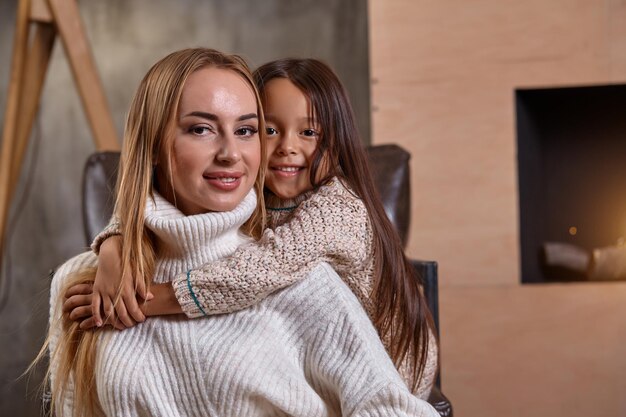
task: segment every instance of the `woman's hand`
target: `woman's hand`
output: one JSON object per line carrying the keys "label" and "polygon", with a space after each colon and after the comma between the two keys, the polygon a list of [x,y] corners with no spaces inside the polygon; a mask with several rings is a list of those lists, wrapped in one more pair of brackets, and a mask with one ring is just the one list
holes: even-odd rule
{"label": "woman's hand", "polygon": [[[122,276],[121,259],[121,236],[112,236],[103,242],[100,249],[99,261],[95,281],[93,285],[93,295],[91,301],[91,312],[97,327],[102,326],[105,321],[102,316],[106,317],[106,321],[112,323],[120,322],[126,329],[146,320],[145,316],[140,307],[137,298],[149,299],[144,280],[140,277],[136,279],[128,274]],[[119,292],[119,299],[115,302]]]}

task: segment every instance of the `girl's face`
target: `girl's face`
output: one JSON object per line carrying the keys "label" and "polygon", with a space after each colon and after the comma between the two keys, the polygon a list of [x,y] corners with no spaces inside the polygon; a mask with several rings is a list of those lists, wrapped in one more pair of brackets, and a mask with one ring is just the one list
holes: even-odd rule
{"label": "girl's face", "polygon": [[292,198],[313,188],[310,181],[310,168],[321,132],[321,128],[311,116],[310,101],[300,89],[287,79],[283,78],[276,78],[266,83],[264,94],[265,99],[264,106],[267,134],[267,144],[268,166],[264,185],[277,196],[282,199]]}
{"label": "girl's face", "polygon": [[251,87],[237,74],[233,71],[209,67],[198,70],[189,76],[183,88],[174,135],[173,156],[164,150],[159,160],[166,161],[169,157],[172,162],[173,193],[166,175],[166,164],[160,163],[157,172],[159,182],[166,190],[163,194],[170,202],[175,203],[184,214],[191,215],[214,211],[231,211],[244,199],[254,185],[261,159],[258,126],[257,104]]}

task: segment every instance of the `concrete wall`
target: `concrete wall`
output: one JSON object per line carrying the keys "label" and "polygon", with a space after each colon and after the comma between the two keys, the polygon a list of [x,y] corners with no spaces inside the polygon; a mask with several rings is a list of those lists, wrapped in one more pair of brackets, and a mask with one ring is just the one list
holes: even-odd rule
{"label": "concrete wall", "polygon": [[[79,5],[118,132],[121,136],[126,109],[136,86],[151,64],[171,51],[185,47],[207,46],[244,55],[253,67],[280,56],[321,57],[333,66],[344,81],[352,97],[363,134],[369,137],[369,86],[367,16],[366,2],[362,0],[291,1],[287,0],[254,1],[148,0],[107,0],[103,1],[80,1]],[[85,249],[80,212],[80,183],[83,163],[94,147],[62,48],[59,42],[55,47],[25,167],[31,174],[23,173],[18,195],[27,187],[29,191],[23,200],[14,199],[10,239],[4,259],[0,293],[0,416],[35,416],[39,414],[37,386],[39,378],[16,380],[34,356],[44,337],[48,307],[48,271],[73,255]],[[4,115],[17,0],[2,0],[0,4],[0,112]]]}
{"label": "concrete wall", "polygon": [[520,280],[514,90],[518,87],[539,87],[626,82],[626,2],[617,0],[536,0],[522,1],[480,0],[471,2],[420,0],[373,0],[369,1],[373,116],[372,121],[373,143],[397,142],[412,152],[413,211],[409,255],[440,262],[441,337],[444,392],[451,398],[457,415],[465,417],[512,416],[625,416],[626,406],[626,283],[592,283],[522,286]]}

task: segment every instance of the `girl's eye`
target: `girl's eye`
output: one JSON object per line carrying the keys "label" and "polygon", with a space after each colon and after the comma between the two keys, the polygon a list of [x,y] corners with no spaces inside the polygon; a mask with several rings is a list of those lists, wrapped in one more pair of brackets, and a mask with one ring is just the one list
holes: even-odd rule
{"label": "girl's eye", "polygon": [[267,135],[276,135],[278,133],[277,130],[271,127],[267,127],[266,130]]}
{"label": "girl's eye", "polygon": [[303,135],[309,137],[314,137],[318,135],[318,134],[315,130],[311,129],[306,129],[302,131],[302,133]]}
{"label": "girl's eye", "polygon": [[243,127],[238,129],[237,129],[235,133],[237,136],[250,137],[257,133],[258,131],[259,130],[252,127]]}

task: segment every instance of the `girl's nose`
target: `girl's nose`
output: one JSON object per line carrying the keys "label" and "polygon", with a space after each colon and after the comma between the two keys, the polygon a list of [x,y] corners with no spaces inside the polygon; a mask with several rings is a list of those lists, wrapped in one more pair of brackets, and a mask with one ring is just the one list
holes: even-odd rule
{"label": "girl's nose", "polygon": [[276,150],[278,154],[283,156],[292,155],[297,153],[297,144],[296,140],[291,133],[287,133],[282,137]]}

